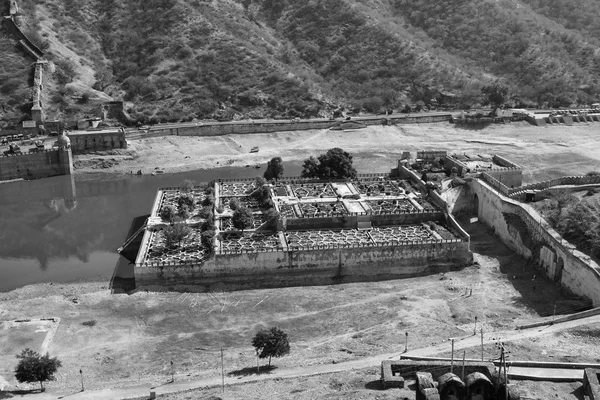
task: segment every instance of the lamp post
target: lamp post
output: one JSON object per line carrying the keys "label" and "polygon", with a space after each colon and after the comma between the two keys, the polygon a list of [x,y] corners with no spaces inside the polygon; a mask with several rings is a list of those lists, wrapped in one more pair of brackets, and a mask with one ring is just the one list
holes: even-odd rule
{"label": "lamp post", "polygon": [[171,382],[174,382],[174,364],[173,360],[170,361],[171,369],[171,373],[172,377]]}
{"label": "lamp post", "polygon": [[83,393],[84,389],[83,372],[81,368],[79,371],[80,372],[81,382],[81,390]]}
{"label": "lamp post", "polygon": [[405,335],[405,349],[404,351],[406,354],[407,350],[408,334],[408,333],[406,330]]}
{"label": "lamp post", "polygon": [[474,334],[475,336],[477,333],[477,324],[478,318],[479,317],[475,316]]}

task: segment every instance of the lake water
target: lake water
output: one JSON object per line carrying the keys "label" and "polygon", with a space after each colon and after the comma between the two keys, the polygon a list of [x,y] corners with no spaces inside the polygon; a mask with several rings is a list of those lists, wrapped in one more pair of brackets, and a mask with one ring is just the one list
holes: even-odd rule
{"label": "lake water", "polygon": [[[86,280],[106,280],[108,286],[113,275],[120,267],[129,263],[116,252],[126,239],[134,218],[149,214],[158,188],[169,186],[177,186],[186,178],[200,183],[222,178],[237,178],[262,176],[264,169],[229,167],[223,168],[153,176],[116,176],[105,175],[92,179],[88,176],[61,176],[32,181],[25,181],[0,184],[0,292],[40,282],[70,282]],[[299,176],[302,166],[285,164],[285,176]]]}

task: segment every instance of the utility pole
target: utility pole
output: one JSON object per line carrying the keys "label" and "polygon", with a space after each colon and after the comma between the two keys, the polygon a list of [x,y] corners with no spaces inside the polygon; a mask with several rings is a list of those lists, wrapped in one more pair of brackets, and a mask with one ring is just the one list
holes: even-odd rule
{"label": "utility pole", "polygon": [[404,351],[406,354],[407,350],[408,334],[408,333],[406,330],[405,335],[405,347]]}
{"label": "utility pole", "polygon": [[[501,374],[503,373],[505,392],[505,400],[509,400],[509,392],[507,375],[507,371],[506,358],[508,353],[511,353],[506,350],[504,342],[497,342],[496,347],[500,349],[501,354],[500,355],[500,363],[498,373],[498,386],[500,386],[501,378]],[[501,370],[504,369],[504,371]]]}
{"label": "utility pole", "polygon": [[474,332],[474,335],[476,335],[477,331],[477,324],[478,318],[479,317],[475,316]]}
{"label": "utility pole", "polygon": [[173,360],[170,361],[171,369],[171,373],[172,377],[171,382],[174,382],[174,364]]}
{"label": "utility pole", "polygon": [[481,333],[481,360],[484,361],[484,351],[483,334],[483,329],[482,327],[480,331]]}
{"label": "utility pole", "polygon": [[450,372],[453,373],[454,357],[454,338],[451,338],[451,344],[452,348],[451,353],[451,368]]}
{"label": "utility pole", "polygon": [[222,391],[224,394],[224,361],[223,348],[221,348],[221,357],[222,381]]}
{"label": "utility pole", "polygon": [[81,390],[83,393],[84,389],[83,373],[82,369],[81,368],[79,372],[80,372],[81,382]]}

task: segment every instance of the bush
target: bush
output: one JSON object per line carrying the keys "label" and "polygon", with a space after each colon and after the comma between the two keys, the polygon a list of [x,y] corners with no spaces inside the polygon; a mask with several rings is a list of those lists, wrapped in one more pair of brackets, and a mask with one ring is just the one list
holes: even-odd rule
{"label": "bush", "polygon": [[240,208],[240,204],[238,200],[234,198],[229,201],[229,208],[234,212]]}
{"label": "bush", "polygon": [[173,222],[174,219],[177,214],[177,211],[174,206],[168,205],[162,207],[160,211],[160,218],[168,222]]}
{"label": "bush", "polygon": [[190,193],[184,193],[179,196],[177,200],[177,203],[180,208],[185,206],[191,209],[193,209],[194,205],[194,198],[192,194]]}

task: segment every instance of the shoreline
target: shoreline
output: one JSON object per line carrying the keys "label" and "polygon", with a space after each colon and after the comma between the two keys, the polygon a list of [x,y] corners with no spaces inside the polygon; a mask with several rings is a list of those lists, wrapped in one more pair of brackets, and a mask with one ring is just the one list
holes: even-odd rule
{"label": "shoreline", "polygon": [[[264,167],[272,157],[281,157],[284,163],[300,164],[307,158],[325,153],[330,148],[339,147],[353,155],[355,168],[361,173],[375,173],[388,171],[396,166],[402,152],[407,151],[414,153],[418,150],[445,150],[449,153],[486,154],[499,154],[522,166],[525,172],[524,178],[525,182],[541,181],[561,176],[582,175],[591,170],[600,170],[600,143],[597,139],[597,129],[594,125],[584,124],[567,127],[561,126],[536,127],[527,123],[520,122],[505,125],[497,124],[481,129],[459,127],[452,124],[436,123],[395,126],[371,126],[361,129],[346,131],[314,130],[294,131],[260,134],[232,134],[220,136],[167,136],[129,140],[129,149],[74,156],[74,174],[80,176],[88,174],[113,175],[129,175],[141,169],[144,175],[160,169],[166,173],[177,173],[201,170],[212,170],[225,167],[253,168],[256,164]],[[258,152],[249,151],[256,146],[260,147]]]}

